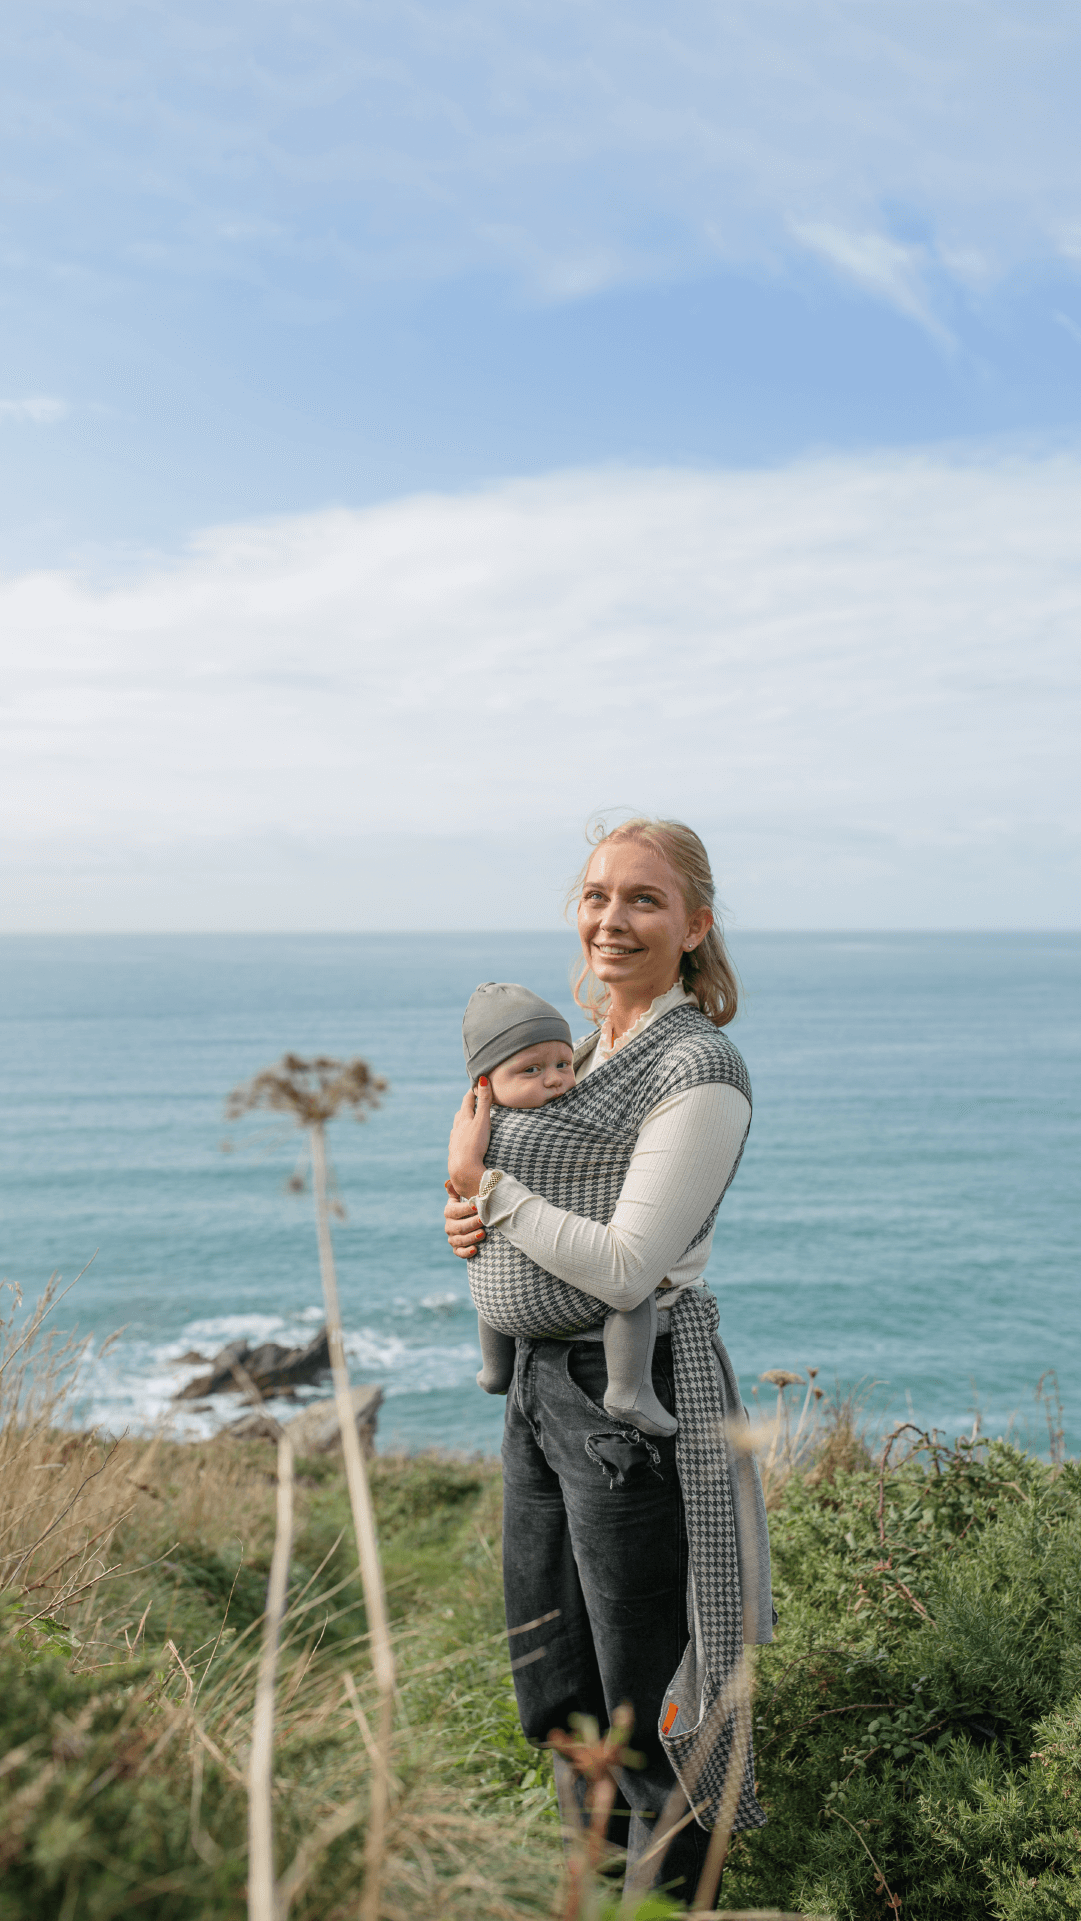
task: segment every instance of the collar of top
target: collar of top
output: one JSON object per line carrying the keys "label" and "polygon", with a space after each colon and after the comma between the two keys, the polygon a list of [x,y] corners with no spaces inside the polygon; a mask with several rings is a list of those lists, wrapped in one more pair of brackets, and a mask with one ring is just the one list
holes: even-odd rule
{"label": "collar of top", "polygon": [[660,1016],[677,1007],[690,1003],[697,1007],[697,998],[684,984],[683,979],[677,979],[674,985],[665,993],[655,998],[648,1009],[642,1013],[630,1028],[616,1040],[612,1041],[610,1020],[606,1020],[601,1027],[597,1044],[596,1057],[597,1063],[608,1059],[637,1037]]}

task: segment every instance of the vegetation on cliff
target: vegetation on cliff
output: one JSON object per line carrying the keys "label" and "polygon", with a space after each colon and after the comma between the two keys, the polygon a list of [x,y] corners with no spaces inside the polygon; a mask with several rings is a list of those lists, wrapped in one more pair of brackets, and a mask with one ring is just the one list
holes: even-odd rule
{"label": "vegetation on cliff", "polygon": [[[1081,1469],[1044,1463],[1002,1442],[941,1447],[911,1434],[875,1460],[836,1419],[819,1447],[771,1495],[778,1639],[758,1656],[755,1735],[758,1782],[770,1825],[734,1843],[723,1888],[731,1909],[792,1909],[841,1921],[1042,1921],[1081,1913]],[[39,1376],[26,1372],[0,1439],[0,1921],[108,1921],[130,1909],[177,1921],[241,1921],[246,1911],[246,1772],[261,1624],[274,1531],[275,1451],[263,1442],[179,1446],[63,1433]],[[371,1474],[398,1665],[391,1813],[380,1911],[388,1918],[547,1916],[559,1895],[560,1849],[547,1760],[521,1739],[501,1618],[498,1465],[422,1457],[375,1460]],[[276,1866],[294,1921],[345,1921],[362,1880],[374,1699],[347,1489],[339,1463],[298,1460],[296,1529],[277,1704],[274,1786]]]}

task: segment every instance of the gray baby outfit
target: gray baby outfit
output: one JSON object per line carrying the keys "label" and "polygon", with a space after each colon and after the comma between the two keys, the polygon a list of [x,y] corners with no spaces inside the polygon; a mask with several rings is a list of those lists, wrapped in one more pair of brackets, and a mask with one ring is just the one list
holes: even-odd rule
{"label": "gray baby outfit", "polygon": [[[572,1048],[571,1029],[556,1008],[519,984],[490,982],[479,985],[468,1003],[463,1021],[463,1050],[472,1083],[518,1052],[544,1041],[561,1041]],[[595,1301],[593,1324],[604,1316],[603,1337],[609,1384],[604,1400],[606,1411],[651,1435],[672,1436],[678,1428],[657,1397],[652,1383],[652,1367],[657,1328],[657,1306],[654,1292],[630,1312],[607,1312]],[[515,1342],[512,1334],[499,1330],[479,1311],[478,1328],[483,1364],[476,1381],[488,1393],[506,1394],[514,1374]],[[534,1115],[543,1110],[502,1110]]]}

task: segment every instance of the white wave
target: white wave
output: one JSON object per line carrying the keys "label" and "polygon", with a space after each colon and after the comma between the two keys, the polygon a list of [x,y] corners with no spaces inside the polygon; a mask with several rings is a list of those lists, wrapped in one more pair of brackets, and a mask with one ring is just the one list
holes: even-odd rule
{"label": "white wave", "polygon": [[[219,1395],[212,1403],[176,1402],[176,1392],[201,1370],[195,1362],[180,1365],[183,1356],[195,1351],[209,1359],[226,1343],[242,1340],[300,1346],[310,1338],[313,1324],[322,1319],[322,1308],[307,1308],[295,1318],[271,1314],[234,1314],[193,1319],[172,1339],[159,1343],[136,1339],[116,1341],[101,1352],[91,1347],[71,1413],[80,1425],[100,1427],[112,1433],[148,1434],[160,1429],[180,1439],[209,1438],[238,1418],[245,1408],[239,1395]],[[345,1330],[344,1343],[352,1380],[381,1385],[387,1398],[472,1387],[479,1356],[474,1342],[430,1344],[368,1326]],[[327,1395],[327,1385],[298,1390],[298,1400],[271,1398],[264,1404],[267,1412],[286,1422],[304,1402]],[[452,1306],[447,1297],[437,1297],[441,1305]]]}

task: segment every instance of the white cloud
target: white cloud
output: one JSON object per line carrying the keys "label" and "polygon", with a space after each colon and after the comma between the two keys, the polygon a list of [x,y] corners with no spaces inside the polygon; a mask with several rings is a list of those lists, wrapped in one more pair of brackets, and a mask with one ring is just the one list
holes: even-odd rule
{"label": "white cloud", "polygon": [[54,424],[68,415],[69,408],[66,402],[58,398],[49,396],[32,396],[15,400],[0,400],[0,420],[28,421],[36,425]]}
{"label": "white cloud", "polygon": [[745,925],[1075,925],[1079,891],[1075,747],[1081,591],[1076,555],[1081,459],[1012,457],[980,464],[926,455],[821,461],[756,473],[589,472],[208,532],[183,556],[111,585],[51,572],[0,581],[0,629],[7,636],[0,746],[5,782],[8,924],[15,927],[540,925],[550,919],[558,879],[576,862],[583,817],[599,805],[624,803],[691,817],[713,844],[725,894]]}

